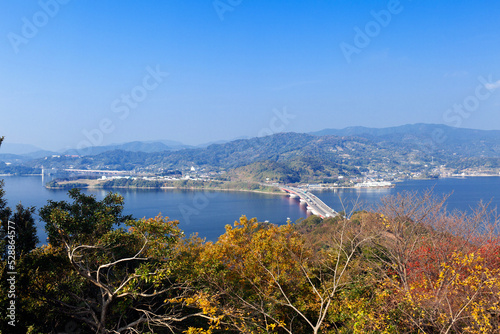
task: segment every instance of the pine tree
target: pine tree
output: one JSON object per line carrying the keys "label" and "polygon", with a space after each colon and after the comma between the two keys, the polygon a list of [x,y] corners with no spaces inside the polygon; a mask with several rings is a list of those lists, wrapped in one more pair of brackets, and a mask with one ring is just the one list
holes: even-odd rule
{"label": "pine tree", "polygon": [[19,258],[34,249],[39,241],[37,234],[37,230],[33,216],[35,212],[35,207],[24,207],[20,202],[16,207],[16,211],[13,215],[11,219],[14,224],[16,231],[16,258]]}

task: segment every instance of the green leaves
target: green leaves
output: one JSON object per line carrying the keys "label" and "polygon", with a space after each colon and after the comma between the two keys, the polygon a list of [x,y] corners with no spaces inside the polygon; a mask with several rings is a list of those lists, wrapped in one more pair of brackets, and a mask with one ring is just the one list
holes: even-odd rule
{"label": "green leaves", "polygon": [[119,195],[110,193],[101,201],[97,201],[94,196],[84,195],[79,189],[73,189],[68,192],[73,202],[69,203],[64,201],[57,202],[51,201],[40,210],[40,217],[46,224],[46,229],[49,243],[55,246],[61,245],[65,243],[82,243],[95,242],[105,234],[111,231],[112,227],[123,223],[131,219],[131,216],[125,216],[122,214],[123,208],[123,198]]}
{"label": "green leaves", "polygon": [[[136,330],[144,325],[151,326],[155,324],[168,327],[178,317],[176,307],[170,308],[161,301],[168,297],[173,297],[184,293],[185,289],[175,282],[174,272],[176,257],[175,248],[183,234],[177,226],[179,221],[172,221],[159,215],[155,218],[134,220],[129,216],[122,216],[123,198],[119,195],[110,193],[101,201],[97,201],[95,197],[82,194],[78,189],[73,189],[68,192],[72,202],[51,202],[40,211],[41,218],[45,221],[50,243],[48,248],[70,261],[65,264],[66,277],[72,277],[76,280],[74,285],[60,285],[64,281],[59,277],[52,281],[48,277],[44,277],[41,290],[55,300],[55,308],[63,314],[78,314],[80,320],[86,323],[94,332],[103,333],[119,329]],[[50,292],[62,286],[57,296]],[[122,223],[124,227],[113,229]]]}

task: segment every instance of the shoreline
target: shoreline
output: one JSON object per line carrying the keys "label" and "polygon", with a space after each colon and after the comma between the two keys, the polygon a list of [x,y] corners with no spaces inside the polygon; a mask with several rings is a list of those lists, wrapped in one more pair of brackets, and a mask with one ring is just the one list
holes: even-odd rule
{"label": "shoreline", "polygon": [[[248,192],[266,194],[283,196],[288,194],[282,191],[273,191],[255,190],[247,189],[225,188],[219,188],[197,187],[146,187],[124,186],[102,187],[91,186],[86,187],[73,187],[81,189],[102,190],[122,189],[145,190],[188,190],[209,191],[244,192]],[[47,189],[52,190],[66,190],[73,189],[70,187],[53,187],[43,186]]]}
{"label": "shoreline", "polygon": [[[178,190],[192,190],[207,191],[214,190],[212,191],[245,192],[249,192],[266,194],[281,195],[288,193],[281,191],[274,191],[256,190],[236,188],[229,188],[195,187],[187,187],[165,186],[158,187],[136,186],[114,186],[102,187],[94,185],[80,186],[72,187],[68,187],[60,186],[52,187],[45,185],[45,189],[58,190],[68,190],[72,188],[89,189],[104,189],[102,190],[111,189],[132,189],[155,190],[165,189]],[[351,186],[333,186],[321,188],[305,188],[305,190],[310,191],[324,191],[340,189],[374,189],[395,188],[395,183],[391,186],[357,187],[355,185]],[[300,185],[296,187],[302,188]],[[72,184],[70,183],[66,183],[67,185]],[[269,188],[273,188],[270,185]]]}
{"label": "shoreline", "polygon": [[[68,190],[73,188],[88,189],[100,189],[104,190],[123,189],[161,190],[160,189],[166,190],[168,189],[175,190],[186,190],[209,191],[243,192],[248,192],[264,194],[279,195],[286,195],[286,192],[278,191],[257,190],[236,188],[200,187],[190,187],[162,186],[158,187],[136,186],[114,186],[104,187],[94,184],[86,184],[86,186],[78,186],[74,187],[68,186],[56,186],[54,187],[45,185],[44,188],[51,190]],[[407,179],[395,181],[390,181],[394,183],[390,186],[357,187],[356,185],[348,186],[335,186],[311,188],[303,188],[309,191],[328,191],[340,189],[372,190],[394,188],[397,183],[408,181],[431,180],[435,178],[413,178],[411,179]],[[482,177],[500,177],[499,175],[486,174],[488,175],[456,175],[436,178],[436,180],[443,179],[460,179]],[[28,176],[41,176],[39,175],[29,174]],[[1,176],[14,176],[16,175],[0,175]],[[76,179],[74,183],[79,183]],[[66,185],[71,185],[71,183],[66,183]]]}

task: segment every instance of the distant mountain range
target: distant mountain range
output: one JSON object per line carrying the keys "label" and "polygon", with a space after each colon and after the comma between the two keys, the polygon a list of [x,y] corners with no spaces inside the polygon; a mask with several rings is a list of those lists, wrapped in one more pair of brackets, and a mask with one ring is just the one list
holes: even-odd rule
{"label": "distant mountain range", "polygon": [[183,143],[172,141],[135,141],[126,143],[102,146],[96,146],[88,148],[81,150],[71,149],[63,152],[62,154],[77,155],[97,155],[106,152],[118,150],[133,152],[143,152],[147,153],[178,150],[185,148],[189,148],[192,146],[181,144]]}
{"label": "distant mountain range", "polygon": [[4,140],[4,141],[0,149],[3,155],[4,154],[8,154],[23,155],[33,153],[38,151],[42,151],[44,150],[40,148],[33,145],[23,144],[10,143],[8,140]]}
{"label": "distant mountain range", "polygon": [[161,140],[157,141],[136,141],[118,144],[114,144],[102,146],[94,146],[80,150],[74,149],[68,149],[57,151],[50,151],[31,145],[19,144],[4,142],[0,150],[0,162],[2,158],[26,160],[40,158],[53,155],[97,155],[106,152],[118,150],[133,152],[143,152],[147,153],[167,151],[172,151],[189,148],[203,148],[215,144],[222,144],[228,142],[224,140],[210,142],[194,146],[192,145],[187,145],[177,141],[167,140]]}
{"label": "distant mountain range", "polygon": [[318,136],[332,135],[339,136],[349,136],[360,137],[374,140],[378,142],[388,142],[417,145],[422,149],[430,153],[434,151],[441,151],[469,156],[482,157],[498,157],[500,153],[500,130],[480,130],[450,127],[445,125],[420,123],[395,127],[379,128],[355,127],[350,127],[342,129],[325,129],[320,131],[309,133]]}
{"label": "distant mountain range", "polygon": [[215,171],[225,170],[231,172],[232,177],[260,181],[268,178],[287,181],[296,180],[309,182],[346,175],[354,176],[372,170],[395,174],[425,173],[429,175],[438,173],[444,167],[457,172],[472,168],[485,168],[491,170],[500,167],[500,131],[491,131],[454,128],[443,125],[424,124],[415,124],[381,129],[354,127],[339,130],[335,129],[327,129],[309,134],[291,133],[282,133],[260,138],[242,139],[200,147],[189,147],[180,143],[150,142],[137,142],[93,148],[91,154],[81,157],[60,155],[29,159],[24,156],[15,162],[28,168],[64,168],[130,170],[158,173],[165,170],[185,170],[193,166]]}

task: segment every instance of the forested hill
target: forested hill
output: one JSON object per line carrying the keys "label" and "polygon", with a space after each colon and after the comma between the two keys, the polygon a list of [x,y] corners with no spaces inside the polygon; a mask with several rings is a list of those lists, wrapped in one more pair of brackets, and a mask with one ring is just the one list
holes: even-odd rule
{"label": "forested hill", "polygon": [[500,157],[500,131],[496,130],[482,130],[459,128],[436,124],[412,124],[394,127],[380,128],[354,127],[350,127],[342,129],[326,129],[311,133],[317,136],[333,135],[338,136],[352,136],[365,138],[380,142],[408,144],[418,145],[421,149],[431,153],[438,152],[451,154],[455,153],[465,157]]}
{"label": "forested hill", "polygon": [[[410,125],[391,129],[375,129],[355,128],[343,130],[336,135],[321,135],[290,133],[282,133],[260,138],[243,139],[221,144],[214,144],[204,148],[186,149],[175,151],[151,152],[129,152],[117,150],[92,156],[76,157],[52,157],[31,161],[30,167],[60,168],[138,170],[155,172],[162,170],[187,168],[194,166],[211,170],[233,170],[237,168],[243,172],[251,174],[260,169],[271,168],[291,169],[296,173],[306,172],[311,175],[326,176],[342,173],[357,174],[368,169],[394,171],[417,171],[433,167],[444,166],[458,170],[483,167],[490,168],[500,168],[500,143],[497,132],[449,128],[445,126],[423,125]],[[326,130],[316,134],[324,134],[338,130]]]}
{"label": "forested hill", "polygon": [[352,166],[366,166],[390,161],[394,163],[403,163],[413,161],[425,162],[431,158],[419,153],[417,145],[407,145],[403,146],[392,143],[378,143],[366,138],[330,136],[320,137],[306,134],[288,133],[284,133],[271,136],[246,140],[239,140],[223,144],[215,144],[203,149],[186,149],[172,152],[168,151],[151,153],[137,152],[129,152],[117,150],[96,155],[76,158],[68,157],[53,157],[34,161],[33,165],[44,164],[45,168],[71,165],[75,168],[83,168],[100,169],[104,168],[129,170],[147,166],[155,166],[159,168],[180,168],[188,166],[211,167],[229,169],[240,167],[256,162],[270,161],[272,162],[289,163],[300,160],[317,161],[321,163],[341,163]]}

